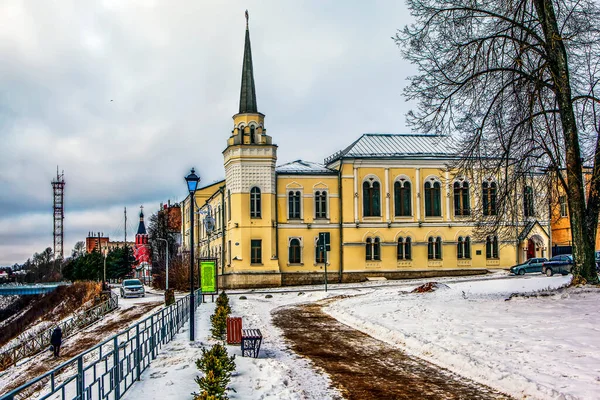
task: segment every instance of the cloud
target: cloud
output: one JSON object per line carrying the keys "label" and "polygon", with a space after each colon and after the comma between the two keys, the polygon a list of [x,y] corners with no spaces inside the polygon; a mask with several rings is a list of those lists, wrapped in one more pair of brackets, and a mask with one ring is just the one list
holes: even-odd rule
{"label": "cloud", "polygon": [[88,230],[107,231],[125,205],[148,204],[149,210],[157,209],[160,202],[185,196],[183,177],[194,165],[207,183],[224,177],[222,152],[232,128],[231,116],[237,111],[245,24],[243,13],[248,7],[259,110],[266,114],[266,127],[279,147],[279,163],[301,158],[319,162],[365,132],[407,132],[403,117],[409,106],[400,95],[407,76],[414,71],[405,63],[390,37],[409,20],[402,2],[345,3],[318,1],[283,3],[275,0],[265,1],[176,2],[146,1],[61,2],[60,8],[53,3],[6,0],[0,3],[0,228],[0,265],[19,262],[52,244],[52,193],[50,182],[58,167],[65,172],[65,235],[69,246],[84,238]]}

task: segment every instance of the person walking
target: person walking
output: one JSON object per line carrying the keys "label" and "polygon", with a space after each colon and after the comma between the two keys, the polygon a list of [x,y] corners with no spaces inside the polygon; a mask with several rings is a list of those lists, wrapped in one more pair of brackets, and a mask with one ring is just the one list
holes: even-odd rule
{"label": "person walking", "polygon": [[62,331],[59,325],[53,331],[51,337],[51,344],[53,347],[53,354],[55,358],[59,357],[60,348],[62,343]]}

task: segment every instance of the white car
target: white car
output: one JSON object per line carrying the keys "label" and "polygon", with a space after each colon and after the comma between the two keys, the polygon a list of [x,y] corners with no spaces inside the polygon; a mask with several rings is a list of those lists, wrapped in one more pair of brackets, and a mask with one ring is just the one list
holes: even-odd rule
{"label": "white car", "polygon": [[120,294],[122,298],[137,296],[145,297],[145,290],[143,285],[140,280],[136,279],[127,279],[122,282],[120,289]]}

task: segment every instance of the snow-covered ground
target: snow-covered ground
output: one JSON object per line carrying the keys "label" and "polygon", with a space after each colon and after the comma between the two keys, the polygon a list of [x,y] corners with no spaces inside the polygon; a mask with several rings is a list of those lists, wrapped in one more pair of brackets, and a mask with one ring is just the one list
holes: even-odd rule
{"label": "snow-covered ground", "polygon": [[[271,324],[271,311],[282,306],[316,301],[343,294],[351,296],[332,303],[324,310],[344,323],[443,367],[512,395],[516,398],[539,399],[600,399],[600,325],[597,321],[600,288],[566,288],[551,296],[510,296],[515,293],[533,293],[549,288],[558,288],[568,283],[571,277],[534,275],[523,277],[511,277],[501,273],[486,277],[435,279],[448,285],[428,294],[409,293],[412,289],[428,280],[408,281],[369,282],[357,285],[331,286],[336,290],[327,294],[322,291],[287,293],[282,289],[269,298],[259,291],[245,295],[248,300],[239,300],[240,295],[230,295],[233,316],[243,316],[244,327],[260,328],[264,338],[259,359],[241,358],[239,346],[228,346],[230,353],[236,355],[236,371],[232,377],[230,399],[321,399],[340,398],[339,393],[330,387],[327,375],[313,367],[309,361],[293,354],[283,342],[280,331]],[[125,399],[191,398],[190,394],[198,389],[194,379],[199,373],[194,362],[201,356],[201,348],[215,343],[209,336],[209,315],[213,312],[214,303],[200,305],[196,320],[196,342],[190,343],[187,325],[161,353],[142,377],[126,394]]]}
{"label": "snow-covered ground", "polygon": [[[313,302],[327,297],[323,291],[305,294],[291,293],[276,294],[269,300],[261,293],[246,295],[247,300],[239,300],[239,295],[230,297],[233,316],[243,316],[244,327],[261,329],[263,340],[259,359],[241,357],[241,350],[239,346],[228,346],[229,354],[235,354],[236,371],[232,375],[230,386],[234,390],[227,393],[230,399],[324,399],[340,398],[336,390],[329,388],[329,379],[319,371],[315,371],[307,360],[299,358],[287,350],[282,341],[279,330],[270,323],[270,312],[276,307],[304,302]],[[196,342],[189,342],[189,324],[186,324],[174,340],[164,347],[158,357],[142,375],[142,380],[134,385],[122,398],[129,399],[161,400],[166,399],[192,399],[191,393],[199,391],[194,379],[200,374],[194,362],[201,357],[201,349],[218,342],[210,338],[210,316],[214,311],[215,303],[204,303],[196,310]]]}
{"label": "snow-covered ground", "polygon": [[552,287],[559,287],[569,283],[571,276],[546,277],[538,275],[524,278],[513,278],[489,281],[447,283],[447,287],[428,293],[409,293],[398,290],[377,290],[365,295],[340,300],[324,310],[340,321],[383,341],[396,345],[415,355],[455,372],[519,398],[538,399],[600,399],[600,323],[598,319],[598,307],[600,303],[600,288],[585,289],[569,288],[550,296],[514,296],[509,300],[511,293],[529,293]]}

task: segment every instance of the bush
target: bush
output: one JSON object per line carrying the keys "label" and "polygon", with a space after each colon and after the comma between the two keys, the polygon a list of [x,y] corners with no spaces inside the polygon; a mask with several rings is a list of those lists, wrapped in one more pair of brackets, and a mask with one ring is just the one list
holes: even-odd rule
{"label": "bush", "polygon": [[230,380],[231,374],[235,369],[235,354],[230,358],[224,345],[216,344],[210,350],[202,349],[202,357],[196,361],[197,368],[205,374],[202,378],[196,377],[195,380],[201,390],[200,394],[194,393],[194,400],[219,400],[228,398],[226,394],[227,386]]}
{"label": "bush", "polygon": [[229,299],[224,290],[218,297],[216,303],[217,308],[219,307],[223,307],[227,310],[227,314],[231,314],[231,311],[229,303]]}
{"label": "bush", "polygon": [[211,329],[211,333],[214,338],[220,340],[225,340],[227,318],[229,314],[227,309],[223,307],[217,307],[214,314],[210,316],[212,326]]}

